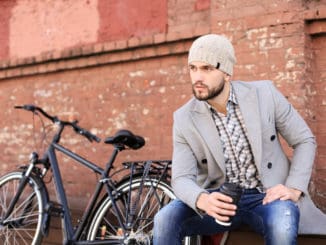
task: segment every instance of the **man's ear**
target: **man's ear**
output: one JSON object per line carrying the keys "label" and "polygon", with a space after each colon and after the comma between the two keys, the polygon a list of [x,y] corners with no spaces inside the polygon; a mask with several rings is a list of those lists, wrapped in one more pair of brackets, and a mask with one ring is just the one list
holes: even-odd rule
{"label": "man's ear", "polygon": [[231,80],[231,75],[230,75],[226,73],[224,73],[224,77],[225,81],[230,82]]}

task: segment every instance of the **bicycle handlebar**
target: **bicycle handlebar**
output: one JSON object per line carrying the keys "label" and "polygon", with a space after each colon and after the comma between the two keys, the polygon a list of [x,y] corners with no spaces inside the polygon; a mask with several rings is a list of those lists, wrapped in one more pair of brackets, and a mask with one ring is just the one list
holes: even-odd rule
{"label": "bicycle handlebar", "polygon": [[27,105],[17,106],[13,107],[16,109],[21,109],[33,112],[34,114],[38,114],[36,113],[39,112],[45,117],[54,123],[60,124],[64,126],[71,126],[74,130],[77,133],[85,137],[91,142],[93,141],[100,142],[101,140],[100,138],[93,134],[89,131],[77,125],[78,123],[78,121],[76,120],[72,122],[60,120],[57,116],[52,116],[47,113],[41,108],[34,105],[28,104]]}

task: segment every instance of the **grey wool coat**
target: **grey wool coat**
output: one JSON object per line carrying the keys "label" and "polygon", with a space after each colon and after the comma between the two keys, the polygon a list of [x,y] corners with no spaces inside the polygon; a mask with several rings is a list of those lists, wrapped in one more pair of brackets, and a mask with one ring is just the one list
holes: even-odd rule
{"label": "grey wool coat", "polygon": [[[304,193],[297,204],[300,210],[299,234],[326,234],[326,215],[317,208],[312,201],[308,192],[308,187],[315,155],[316,142],[312,132],[299,114],[279,91],[273,85],[272,81],[261,81],[249,82],[233,81],[232,85],[238,101],[245,123],[255,162],[265,189],[280,184],[300,190]],[[225,180],[225,163],[221,144],[217,130],[208,107],[206,103],[193,98],[174,113],[173,140],[172,187],[177,197],[196,211],[196,201],[200,193],[204,192],[208,189],[218,188]],[[280,143],[280,136],[294,149],[291,160],[287,157]]]}

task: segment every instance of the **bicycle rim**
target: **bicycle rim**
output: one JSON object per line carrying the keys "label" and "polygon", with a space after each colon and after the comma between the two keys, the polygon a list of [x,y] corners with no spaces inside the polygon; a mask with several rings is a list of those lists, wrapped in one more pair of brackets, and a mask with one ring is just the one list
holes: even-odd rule
{"label": "bicycle rim", "polygon": [[[117,214],[112,206],[112,201],[107,197],[100,206],[91,223],[88,235],[88,240],[103,240],[122,239],[125,237],[126,244],[129,240],[133,244],[150,244],[152,236],[152,233],[154,216],[157,212],[160,209],[175,197],[170,187],[164,183],[160,183],[156,180],[147,180],[142,183],[141,178],[136,178],[131,185],[131,192],[129,192],[129,183],[124,183],[117,188],[118,193],[119,193],[116,199],[116,204],[123,217],[122,223],[126,224],[128,219],[127,208],[128,198],[130,198],[131,203],[137,202],[135,206],[135,218],[132,227],[128,235],[124,234],[123,230],[118,221]],[[142,185],[142,193],[138,198],[138,192]]]}
{"label": "bicycle rim", "polygon": [[14,207],[14,209],[8,218],[4,221],[3,219],[9,204],[16,192],[20,181],[22,177],[22,172],[12,172],[0,178],[0,243],[6,245],[31,244],[35,245],[41,243],[42,238],[41,227],[43,216],[42,209],[43,211],[43,205],[40,187],[33,178],[29,178],[28,182],[24,188],[20,197]]}

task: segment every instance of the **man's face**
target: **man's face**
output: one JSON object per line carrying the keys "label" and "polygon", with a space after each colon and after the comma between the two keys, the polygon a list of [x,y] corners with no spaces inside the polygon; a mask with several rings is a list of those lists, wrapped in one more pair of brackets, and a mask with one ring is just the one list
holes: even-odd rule
{"label": "man's face", "polygon": [[209,100],[214,98],[218,96],[223,90],[225,82],[225,78],[226,74],[212,66],[204,62],[192,62],[189,66],[190,76],[192,83],[192,88],[194,96],[199,100]]}

